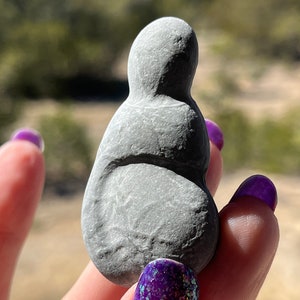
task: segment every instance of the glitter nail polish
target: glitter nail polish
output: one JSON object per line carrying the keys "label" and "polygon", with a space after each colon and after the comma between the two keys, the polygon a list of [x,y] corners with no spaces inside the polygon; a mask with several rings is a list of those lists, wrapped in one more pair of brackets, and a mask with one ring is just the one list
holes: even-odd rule
{"label": "glitter nail polish", "polygon": [[151,262],[146,266],[139,280],[135,293],[134,300],[174,300],[178,299],[191,300],[197,300],[199,291],[197,281],[192,270],[183,264],[170,259],[161,258]]}

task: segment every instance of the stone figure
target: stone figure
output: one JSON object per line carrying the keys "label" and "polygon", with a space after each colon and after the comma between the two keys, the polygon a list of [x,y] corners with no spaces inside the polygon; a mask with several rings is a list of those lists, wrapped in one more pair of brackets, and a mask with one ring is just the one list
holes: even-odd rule
{"label": "stone figure", "polygon": [[84,240],[91,259],[102,274],[115,283],[128,286],[137,281],[141,272],[147,263],[158,258],[169,258],[182,262],[198,273],[205,267],[214,254],[218,238],[219,223],[217,209],[205,183],[205,175],[209,160],[209,142],[203,116],[191,96],[190,91],[198,60],[198,43],[193,29],[183,20],[172,17],[164,17],[151,23],[142,30],[133,43],[129,56],[128,65],[129,95],[117,111],[109,124],[101,142],[85,193],[82,210],[82,228]]}

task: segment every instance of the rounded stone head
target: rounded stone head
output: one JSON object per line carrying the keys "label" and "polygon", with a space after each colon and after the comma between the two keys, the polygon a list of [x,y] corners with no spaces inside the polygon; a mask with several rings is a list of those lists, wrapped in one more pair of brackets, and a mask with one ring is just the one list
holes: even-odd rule
{"label": "rounded stone head", "polygon": [[136,95],[155,95],[160,94],[169,96],[178,100],[184,101],[190,94],[190,90],[198,61],[198,45],[195,33],[191,27],[184,21],[178,18],[172,17],[165,17],[154,21],[144,28],[135,39],[130,51],[128,63],[128,76],[130,92]]}
{"label": "rounded stone head", "polygon": [[102,139],[84,196],[82,211],[82,225],[83,237],[91,259],[102,274],[115,283],[128,286],[137,281],[143,269],[149,262],[159,258],[169,258],[183,263],[198,273],[203,269],[214,255],[218,239],[218,212],[204,180],[209,160],[209,142],[203,116],[189,93],[197,64],[198,48],[195,33],[187,23],[177,18],[168,17],[159,19],[151,23],[142,30],[133,43],[129,56],[128,71],[130,94],[117,111],[110,122]]}

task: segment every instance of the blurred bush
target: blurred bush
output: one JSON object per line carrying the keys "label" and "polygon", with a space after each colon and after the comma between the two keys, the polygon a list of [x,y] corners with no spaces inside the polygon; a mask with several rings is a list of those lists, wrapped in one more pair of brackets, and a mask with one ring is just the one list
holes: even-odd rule
{"label": "blurred bush", "polygon": [[300,123],[299,118],[300,112],[300,108],[292,110],[286,114],[284,118],[275,121],[267,118],[256,122],[250,122],[242,112],[228,107],[225,111],[219,112],[213,117],[221,127],[224,133],[225,141],[224,149],[222,150],[224,159],[224,169],[230,171],[241,168],[253,169],[268,172],[282,173],[300,175]]}
{"label": "blurred bush", "polygon": [[8,132],[10,132],[10,126],[16,121],[19,116],[20,111],[21,107],[21,103],[19,102],[13,101],[12,99],[2,96],[1,97],[1,92],[0,95],[0,145],[6,141],[7,141],[8,137],[9,137],[7,133]]}
{"label": "blurred bush", "polygon": [[298,171],[294,167],[294,165],[298,159],[295,156],[292,150],[293,137],[294,133],[293,131],[289,129],[289,126],[286,122],[270,120],[267,119],[260,122],[257,126],[257,130],[254,131],[253,139],[252,154],[251,160],[254,167],[261,168],[270,172],[274,172],[281,173],[287,172],[288,173]]}
{"label": "blurred bush", "polygon": [[63,109],[56,114],[42,117],[40,121],[39,129],[44,139],[46,147],[45,148],[46,172],[46,187],[54,189],[55,192],[63,194],[75,191],[84,186],[86,182],[92,166],[91,153],[91,144],[87,136],[87,133],[84,127],[73,119],[67,111]]}
{"label": "blurred bush", "polygon": [[210,29],[214,28],[222,33],[221,38],[224,52],[228,51],[231,57],[241,54],[259,55],[268,58],[278,58],[293,61],[300,60],[300,1],[296,0],[288,0],[284,1],[280,0],[254,0],[250,1],[236,0],[216,0],[207,2],[204,16],[208,22]]}
{"label": "blurred bush", "polygon": [[189,18],[189,13],[195,1],[185,4],[184,0],[145,1],[127,0],[119,1],[79,0],[53,1],[41,0],[15,1],[0,0],[0,85],[7,94],[14,96],[38,97],[47,96],[59,97],[68,93],[69,85],[74,79],[83,77],[105,79],[113,76],[112,71],[116,59],[134,38],[141,28],[154,19],[164,15],[178,15],[184,18]]}
{"label": "blurred bush", "polygon": [[0,0],[0,87],[9,95],[36,98],[44,96],[60,97],[69,93],[70,83],[79,78],[96,78],[101,80],[113,77],[113,67],[117,59],[133,40],[136,35],[147,23],[161,16],[170,15],[181,17],[193,25],[196,29],[205,25],[209,32],[216,31],[221,32],[221,48],[230,50],[230,55],[233,59],[242,49],[253,54],[262,54],[266,56],[286,58],[291,60],[300,59],[300,2],[296,0],[254,0],[250,1],[236,0],[189,1],[179,0],[121,0],[102,1],[98,0],[77,0],[53,1],[41,0],[14,1]]}
{"label": "blurred bush", "polygon": [[[227,54],[232,58],[245,54],[255,57],[260,56],[284,59],[295,62],[300,60],[300,0],[254,0],[250,1],[238,0],[189,0],[124,0],[120,1],[82,0],[42,0],[12,1],[0,0],[0,140],[6,139],[5,130],[18,116],[18,106],[16,101],[10,100],[24,97],[35,98],[48,96],[57,98],[69,95],[70,89],[83,83],[92,82],[97,88],[100,80],[108,88],[108,81],[114,77],[113,67],[121,53],[127,48],[141,28],[151,21],[161,16],[172,15],[185,19],[197,30],[200,26],[208,31],[208,36],[216,39],[218,48],[222,55]],[[241,167],[261,167],[267,170],[299,172],[300,125],[295,112],[291,112],[289,117],[276,122],[268,120],[253,124],[240,112],[227,105],[232,94],[240,92],[236,77],[227,70],[224,63],[224,70],[215,75],[219,90],[205,95],[214,106],[218,121],[224,130],[226,143],[224,150],[226,168],[231,169]],[[41,131],[45,138],[47,147],[45,153],[47,161],[49,182],[61,182],[65,179],[76,180],[87,175],[91,162],[89,156],[89,143],[84,129],[71,118],[69,114],[64,112],[56,116],[45,117],[41,122]],[[218,105],[225,97],[224,106]],[[110,90],[115,90],[115,85],[110,85]]]}
{"label": "blurred bush", "polygon": [[214,118],[219,125],[222,129],[224,134],[225,142],[223,153],[224,164],[225,170],[232,170],[241,168],[245,167],[249,167],[249,158],[251,157],[252,147],[252,143],[251,134],[253,129],[247,119],[242,112],[234,109],[227,108],[217,113]]}

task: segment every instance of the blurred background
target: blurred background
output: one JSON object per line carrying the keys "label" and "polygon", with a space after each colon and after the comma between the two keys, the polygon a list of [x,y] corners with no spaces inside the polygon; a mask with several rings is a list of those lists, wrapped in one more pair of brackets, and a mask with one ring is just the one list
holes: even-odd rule
{"label": "blurred background", "polygon": [[16,274],[11,299],[59,299],[78,277],[88,260],[81,237],[80,224],[80,211],[83,192],[100,140],[111,117],[128,94],[126,68],[127,58],[131,43],[140,30],[151,21],[159,17],[172,15],[182,18],[191,24],[197,33],[200,51],[199,65],[194,82],[192,93],[204,116],[215,120],[224,131],[225,143],[223,152],[224,162],[224,176],[215,199],[220,209],[227,202],[242,180],[254,173],[268,174],[278,188],[279,204],[276,213],[281,227],[281,239],[277,255],[266,282],[258,299],[299,299],[300,252],[299,190],[300,168],[300,2],[296,0],[254,0],[250,1],[236,0],[117,0],[67,0],[63,1],[29,0],[0,0],[0,143],[8,139],[13,130],[20,127],[35,127],[44,136],[47,177],[45,191],[31,233],[22,253]]}

